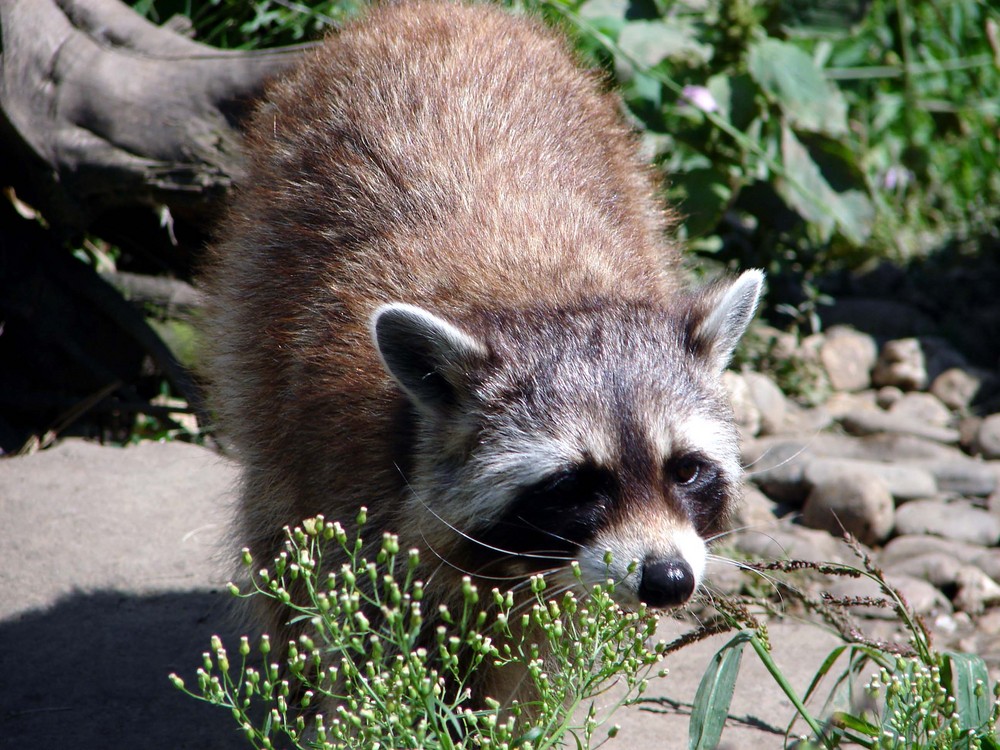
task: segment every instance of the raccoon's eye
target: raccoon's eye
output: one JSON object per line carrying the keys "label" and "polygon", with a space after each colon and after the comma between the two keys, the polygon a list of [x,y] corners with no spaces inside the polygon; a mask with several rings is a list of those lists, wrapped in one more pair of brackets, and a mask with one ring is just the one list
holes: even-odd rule
{"label": "raccoon's eye", "polygon": [[671,461],[668,467],[669,475],[676,484],[686,486],[695,484],[702,475],[705,469],[704,462],[696,456],[687,454]]}

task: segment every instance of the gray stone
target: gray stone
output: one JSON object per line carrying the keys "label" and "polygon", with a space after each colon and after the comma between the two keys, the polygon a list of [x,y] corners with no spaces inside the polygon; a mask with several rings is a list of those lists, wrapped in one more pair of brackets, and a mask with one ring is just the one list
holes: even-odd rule
{"label": "gray stone", "polygon": [[973,506],[969,502],[958,500],[951,501],[939,500],[915,500],[896,509],[896,529],[899,534],[930,534],[992,547],[1000,541],[1000,519],[987,511]]}
{"label": "gray stone", "polygon": [[826,532],[786,523],[775,529],[766,533],[748,531],[734,535],[734,543],[739,550],[758,560],[795,559],[816,562],[832,562],[843,563],[853,556],[843,543]]}
{"label": "gray stone", "polygon": [[982,379],[976,375],[962,368],[954,367],[944,371],[932,381],[929,391],[950,409],[962,411],[968,409],[979,390],[982,384]]}
{"label": "gray stone", "polygon": [[923,615],[933,615],[943,612],[951,612],[953,608],[945,594],[933,585],[923,580],[907,576],[896,576],[888,580],[889,584],[901,593],[905,601],[917,613]]}
{"label": "gray stone", "polygon": [[880,413],[874,393],[869,391],[859,393],[837,392],[833,394],[824,402],[823,406],[835,419],[840,420],[846,415],[856,412],[869,412]]}
{"label": "gray stone", "polygon": [[858,447],[858,457],[864,457],[870,460],[889,462],[912,462],[959,461],[968,460],[968,456],[956,447],[911,435],[900,433],[878,433],[862,437],[855,442]]}
{"label": "gray stone", "polygon": [[[845,474],[828,481],[815,483],[806,500],[802,513],[802,523],[812,528],[824,530],[839,537],[845,532],[852,534],[865,545],[872,545],[882,542],[894,528],[894,502],[887,483],[879,476],[863,472]],[[808,467],[805,474],[808,480],[811,471]]]}
{"label": "gray stone", "polygon": [[990,465],[965,457],[957,460],[941,459],[921,463],[922,468],[928,471],[935,477],[940,491],[950,492],[967,496],[987,497],[997,489],[998,479],[995,471]]}
{"label": "gray stone", "polygon": [[781,432],[787,410],[786,399],[779,387],[767,376],[753,372],[744,372],[743,376],[753,401],[757,408],[759,415],[759,432],[766,435]]}
{"label": "gray stone", "polygon": [[925,580],[939,588],[956,585],[959,572],[966,565],[958,559],[952,555],[942,551],[927,551],[902,559],[889,565],[882,566],[884,571],[887,575],[906,575]]}
{"label": "gray stone", "polygon": [[948,339],[940,336],[929,335],[920,337],[920,343],[926,363],[928,375],[928,382],[931,382],[947,370],[955,368],[960,369],[969,369],[969,363],[965,356],[958,352]]}
{"label": "gray stone", "polygon": [[957,430],[929,425],[923,422],[879,411],[859,410],[845,414],[841,420],[845,430],[856,435],[867,435],[879,433],[894,433],[911,435],[948,444],[954,444],[958,442],[959,434]]}
{"label": "gray stone", "polygon": [[872,374],[872,382],[878,387],[890,385],[896,386],[905,391],[912,390],[922,390],[929,383],[924,353],[919,340],[915,338],[889,340],[883,347]]}
{"label": "gray stone", "polygon": [[808,461],[803,472],[804,483],[809,487],[835,483],[843,478],[853,476],[872,476],[877,477],[884,482],[892,496],[900,501],[904,501],[931,497],[937,494],[938,488],[933,475],[917,466],[902,464],[892,464],[860,459],[816,458]]}
{"label": "gray stone", "polygon": [[777,523],[776,508],[776,503],[770,499],[755,487],[747,486],[744,491],[742,500],[733,514],[732,529],[745,529],[766,530],[772,528]]}
{"label": "gray stone", "polygon": [[901,389],[895,386],[884,386],[876,391],[876,402],[882,409],[888,409],[902,398],[904,393]]}
{"label": "gray stone", "polygon": [[977,436],[983,420],[980,416],[967,416],[960,419],[957,426],[959,433],[959,443],[963,450],[971,454],[977,452],[976,445]]}
{"label": "gray stone", "polygon": [[878,352],[876,343],[872,337],[845,326],[837,326],[827,330],[825,339],[819,347],[819,357],[833,388],[838,391],[862,391],[871,385],[871,371],[874,366]]}
{"label": "gray stone", "polygon": [[940,427],[944,427],[948,425],[952,418],[951,412],[938,398],[929,393],[917,392],[913,392],[905,394],[888,409],[888,414]]}
{"label": "gray stone", "polygon": [[[938,588],[924,580],[903,574],[886,576],[886,581],[894,590],[898,591],[909,606],[918,614],[929,616],[952,612],[952,606],[947,598]],[[833,597],[851,599],[856,598],[885,599],[890,602],[889,606],[881,607],[860,605],[851,607],[850,611],[855,615],[889,619],[893,619],[897,617],[890,598],[886,596],[879,585],[874,581],[866,577],[856,579],[842,578],[835,580],[826,587],[826,592]]]}
{"label": "gray stone", "polygon": [[807,448],[804,443],[795,441],[746,441],[744,445],[743,455],[746,477],[758,486],[771,498],[780,502],[799,504],[805,499],[808,489],[803,480],[803,471],[805,462],[803,455]]}
{"label": "gray stone", "polygon": [[788,435],[814,435],[831,426],[835,420],[825,405],[811,407],[802,407],[792,401],[786,399],[784,420],[779,428],[779,432]]}
{"label": "gray stone", "polygon": [[987,575],[996,581],[1000,581],[1000,548],[990,548],[978,555],[971,560],[971,564],[979,568]]}
{"label": "gray stone", "polygon": [[889,541],[877,557],[878,564],[886,569],[904,560],[925,555],[940,553],[950,556],[965,564],[973,564],[987,552],[982,545],[965,541],[922,534],[915,535],[900,535]]}
{"label": "gray stone", "polygon": [[956,608],[971,614],[981,613],[989,605],[1000,602],[1000,585],[980,569],[970,565],[962,567],[958,574],[957,579],[958,590],[953,601]]}
{"label": "gray stone", "polygon": [[725,371],[722,376],[723,384],[729,395],[732,405],[737,426],[743,439],[756,436],[760,432],[761,416],[743,374],[732,371]]}
{"label": "gray stone", "polygon": [[978,429],[974,445],[977,452],[987,459],[1000,459],[1000,413],[988,416],[983,420]]}

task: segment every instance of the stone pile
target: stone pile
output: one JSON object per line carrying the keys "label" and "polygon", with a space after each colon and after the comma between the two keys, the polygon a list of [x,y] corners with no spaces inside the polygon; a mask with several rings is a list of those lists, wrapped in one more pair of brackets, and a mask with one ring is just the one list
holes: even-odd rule
{"label": "stone pile", "polygon": [[[736,520],[735,547],[755,559],[791,558],[859,563],[839,538],[846,530],[868,547],[875,562],[915,608],[945,630],[1000,603],[1000,413],[976,416],[979,411],[1000,411],[998,373],[971,368],[960,355],[939,340],[910,338],[885,341],[880,347],[872,337],[843,326],[809,337],[797,347],[774,330],[771,345],[784,350],[811,379],[812,392],[824,394],[817,405],[806,407],[784,396],[772,380],[756,372],[726,373],[744,443],[743,458],[748,480],[745,503]],[[825,582],[836,596],[878,595],[873,588],[851,578]]]}

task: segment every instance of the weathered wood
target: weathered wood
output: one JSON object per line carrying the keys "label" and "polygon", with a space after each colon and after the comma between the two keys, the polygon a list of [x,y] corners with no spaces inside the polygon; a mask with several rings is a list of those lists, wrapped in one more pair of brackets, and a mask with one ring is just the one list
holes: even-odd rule
{"label": "weathered wood", "polygon": [[152,25],[118,0],[0,0],[0,28],[3,42],[0,75],[0,182],[13,185],[20,196],[41,210],[51,227],[71,232],[91,227],[107,210],[137,206],[160,213],[167,234],[171,216],[182,215],[197,222],[215,211],[217,200],[242,171],[236,125],[265,80],[294,62],[302,47],[257,51],[225,51],[199,44],[166,27]]}

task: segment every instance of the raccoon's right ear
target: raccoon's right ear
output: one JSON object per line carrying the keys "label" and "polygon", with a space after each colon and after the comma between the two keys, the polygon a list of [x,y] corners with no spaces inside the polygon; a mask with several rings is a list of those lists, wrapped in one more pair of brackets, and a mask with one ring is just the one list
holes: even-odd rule
{"label": "raccoon's right ear", "polygon": [[417,408],[432,415],[440,416],[448,413],[457,406],[467,385],[467,373],[486,358],[487,351],[484,345],[452,324],[417,306],[401,303],[393,303],[380,306],[371,317],[370,325],[374,342],[386,370],[406,393]]}
{"label": "raccoon's right ear", "polygon": [[764,273],[756,269],[743,272],[739,277],[714,284],[698,293],[693,301],[688,315],[687,332],[688,344],[696,355],[704,360],[717,372],[721,372],[728,366],[737,345],[753,318],[763,289]]}

